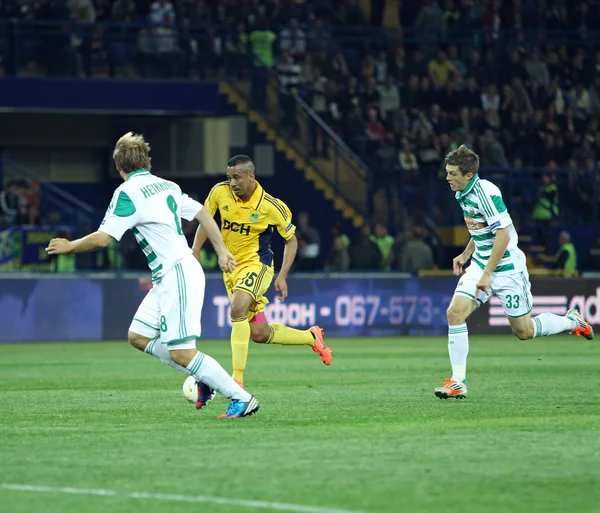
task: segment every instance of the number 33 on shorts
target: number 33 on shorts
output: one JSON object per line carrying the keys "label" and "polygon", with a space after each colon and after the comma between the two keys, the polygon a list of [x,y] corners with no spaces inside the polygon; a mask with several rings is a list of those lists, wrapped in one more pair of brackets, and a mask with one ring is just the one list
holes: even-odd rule
{"label": "number 33 on shorts", "polygon": [[[455,294],[466,296],[474,300],[480,306],[486,303],[492,295],[497,296],[502,304],[505,315],[509,317],[520,317],[531,312],[533,300],[531,292],[531,287],[528,273],[525,271],[506,275],[497,273],[492,275],[490,282],[490,286],[491,294],[487,294],[475,288],[479,278],[479,273],[471,272],[468,269],[461,279],[456,289]],[[472,295],[474,291],[477,295]]]}
{"label": "number 33 on shorts", "polygon": [[513,295],[509,294],[506,296],[506,300],[505,304],[506,308],[510,310],[515,309],[515,310],[519,308],[520,304],[520,296],[516,294]]}

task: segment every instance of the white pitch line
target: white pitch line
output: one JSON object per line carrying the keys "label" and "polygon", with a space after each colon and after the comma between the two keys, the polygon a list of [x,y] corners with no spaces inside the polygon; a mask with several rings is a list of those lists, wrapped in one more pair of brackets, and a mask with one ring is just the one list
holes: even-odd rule
{"label": "white pitch line", "polygon": [[254,500],[246,500],[207,496],[193,496],[140,492],[120,492],[115,490],[101,489],[84,489],[68,487],[55,487],[2,483],[0,483],[0,489],[18,491],[40,493],[55,493],[80,495],[103,496],[133,499],[143,499],[182,502],[223,504],[251,508],[258,508],[301,513],[362,513],[357,511],[299,505],[277,502]]}

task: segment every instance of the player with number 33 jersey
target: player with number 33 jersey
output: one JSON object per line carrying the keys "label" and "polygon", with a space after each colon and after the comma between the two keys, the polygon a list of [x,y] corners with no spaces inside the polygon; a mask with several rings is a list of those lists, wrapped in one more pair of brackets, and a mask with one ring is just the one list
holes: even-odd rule
{"label": "player with number 33 jersey", "polygon": [[[495,184],[479,177],[479,156],[463,145],[446,156],[446,179],[461,209],[470,237],[466,249],[453,260],[453,272],[460,278],[447,312],[448,322],[448,348],[452,369],[452,377],[446,379],[443,385],[434,389],[435,395],[443,400],[451,397],[461,399],[467,397],[466,370],[469,341],[466,321],[473,312],[495,295],[499,298],[514,335],[521,340],[556,334],[567,331],[591,340],[594,335],[592,328],[575,309],[570,310],[563,316],[544,311],[532,319],[533,300],[525,256],[518,246],[518,235],[503,199],[501,190]],[[470,259],[469,265],[462,271]]]}

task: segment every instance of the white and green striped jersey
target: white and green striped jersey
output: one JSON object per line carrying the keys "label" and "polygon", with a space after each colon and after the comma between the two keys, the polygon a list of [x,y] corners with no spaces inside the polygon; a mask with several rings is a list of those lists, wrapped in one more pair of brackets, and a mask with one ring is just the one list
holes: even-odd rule
{"label": "white and green striped jersey", "polygon": [[202,204],[183,194],[179,186],[173,182],[155,176],[144,168],[129,174],[128,179],[117,188],[99,229],[119,241],[127,230],[131,229],[146,258],[154,280],[161,279],[173,266],[192,253],[181,228],[181,218],[192,220],[202,208]]}
{"label": "white and green striped jersey", "polygon": [[464,190],[456,193],[456,198],[462,209],[466,225],[475,244],[476,248],[471,260],[471,265],[475,265],[483,270],[489,259],[495,239],[495,234],[498,229],[507,228],[510,236],[510,241],[502,259],[494,271],[496,273],[510,274],[520,272],[526,269],[526,259],[524,254],[518,247],[518,235],[502,198],[502,194],[498,187],[489,181],[480,179],[478,175],[475,175]]}

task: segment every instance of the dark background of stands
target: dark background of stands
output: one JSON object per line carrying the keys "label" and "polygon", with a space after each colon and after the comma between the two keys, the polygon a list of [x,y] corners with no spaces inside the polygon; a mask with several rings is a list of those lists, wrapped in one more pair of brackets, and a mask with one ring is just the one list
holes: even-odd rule
{"label": "dark background of stands", "polygon": [[[359,270],[391,269],[412,271],[448,267],[458,248],[439,229],[462,224],[461,213],[444,181],[443,160],[447,152],[465,143],[481,155],[482,175],[500,185],[532,266],[552,268],[560,232],[568,231],[577,249],[580,269],[598,269],[598,214],[600,150],[600,45],[600,3],[523,0],[371,1],[259,1],[247,0],[152,2],[125,0],[39,0],[35,2],[3,0],[0,27],[0,82],[10,83],[38,78],[60,81],[76,79],[84,96],[86,83],[138,82],[142,96],[145,82],[224,81],[247,95],[250,103],[308,162],[335,161],[335,175],[329,178],[336,193],[353,204],[351,191],[344,189],[342,159],[359,162],[362,197],[353,203],[368,226],[358,229],[333,211],[326,215],[310,199],[310,185],[288,181],[284,163],[264,184],[295,210],[308,212],[310,227],[300,231],[302,246],[320,245],[318,258],[298,258],[298,270],[349,268]],[[27,170],[5,177],[1,199],[0,226],[67,223],[79,235],[91,229],[118,182],[110,168],[110,147],[105,147],[106,177],[94,186],[41,183]],[[253,32],[273,33],[272,60],[253,55]],[[123,258],[107,257],[101,267],[144,268],[133,248]],[[216,177],[176,180],[202,200]],[[81,260],[78,268],[98,268],[97,262]],[[84,203],[77,207],[70,195]]]}

